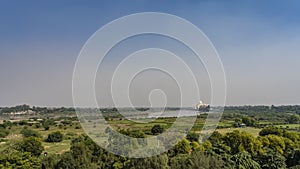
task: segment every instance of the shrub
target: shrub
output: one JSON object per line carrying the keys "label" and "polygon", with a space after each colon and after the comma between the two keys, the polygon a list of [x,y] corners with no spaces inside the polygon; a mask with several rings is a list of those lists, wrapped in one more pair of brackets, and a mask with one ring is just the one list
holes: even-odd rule
{"label": "shrub", "polygon": [[162,133],[164,129],[162,129],[164,128],[159,125],[154,125],[151,130],[151,133],[154,135]]}
{"label": "shrub", "polygon": [[35,137],[41,137],[41,135],[36,131],[28,129],[23,129],[23,131],[22,129],[20,133],[25,137],[32,137],[30,136]]}
{"label": "shrub", "polygon": [[50,133],[47,138],[46,141],[47,142],[61,142],[63,139],[63,134],[61,132],[57,131],[57,132]]}
{"label": "shrub", "polygon": [[188,133],[186,137],[190,142],[195,142],[193,141],[198,142],[199,138],[199,134],[192,132],[193,133]]}
{"label": "shrub", "polygon": [[0,128],[0,138],[2,138],[6,137],[9,133],[9,131],[3,128]]}
{"label": "shrub", "polygon": [[44,126],[44,128],[46,131],[50,129],[50,126],[46,125],[48,126]]}
{"label": "shrub", "polygon": [[36,123],[35,126],[36,128],[40,128],[41,127],[40,123]]}
{"label": "shrub", "polygon": [[260,136],[272,135],[276,135],[281,136],[283,135],[283,130],[277,127],[269,126],[271,127],[266,127],[262,129],[259,133]]}
{"label": "shrub", "polygon": [[26,120],[22,120],[18,122],[18,124],[24,126],[22,125],[27,125],[28,123],[28,121]]}
{"label": "shrub", "polygon": [[19,143],[19,144],[17,148],[20,151],[25,152],[29,152],[33,155],[35,156],[39,156],[44,150],[44,148],[41,142],[38,138],[33,137],[29,137],[24,139],[23,140],[23,141]]}

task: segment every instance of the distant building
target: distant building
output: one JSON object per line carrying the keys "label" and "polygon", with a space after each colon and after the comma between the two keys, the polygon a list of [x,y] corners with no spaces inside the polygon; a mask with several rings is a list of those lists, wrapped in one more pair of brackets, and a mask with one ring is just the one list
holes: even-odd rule
{"label": "distant building", "polygon": [[210,108],[210,105],[206,104],[201,101],[199,101],[198,105],[197,103],[195,108],[199,111],[204,112],[209,112]]}

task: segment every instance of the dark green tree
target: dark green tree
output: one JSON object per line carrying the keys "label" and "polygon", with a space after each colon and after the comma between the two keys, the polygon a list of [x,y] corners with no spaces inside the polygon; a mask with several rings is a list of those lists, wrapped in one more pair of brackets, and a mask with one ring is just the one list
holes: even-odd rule
{"label": "dark green tree", "polygon": [[20,133],[25,137],[41,137],[41,136],[37,131],[28,129],[22,129]]}
{"label": "dark green tree", "polygon": [[143,158],[137,159],[135,158],[131,159],[126,163],[125,164],[124,168],[133,169],[150,169],[148,168],[155,169],[164,169],[168,168],[168,156],[166,154],[162,154],[160,155],[154,156],[147,158]]}
{"label": "dark green tree", "polygon": [[223,138],[225,144],[231,148],[231,154],[235,154],[241,152],[246,151],[252,155],[254,155],[260,152],[262,147],[262,146],[261,142],[252,135],[248,133],[244,132],[239,132],[238,130],[234,130],[233,132],[228,133],[227,132]]}
{"label": "dark green tree", "polygon": [[58,163],[59,161],[60,159],[61,161],[61,156],[56,154],[48,154],[45,156],[43,156],[40,158],[42,163],[42,169],[54,169]]}
{"label": "dark green tree", "polygon": [[154,125],[151,130],[151,132],[154,136],[155,135],[162,133],[164,130],[162,126],[160,125]]}
{"label": "dark green tree", "polygon": [[50,133],[47,138],[46,141],[47,142],[61,142],[63,139],[63,134],[59,131],[51,133]]}
{"label": "dark green tree", "polygon": [[283,135],[283,130],[278,128],[279,127],[275,127],[271,126],[270,127],[266,127],[262,129],[259,133],[260,136],[270,135],[271,134],[281,136]]}
{"label": "dark green tree", "polygon": [[286,163],[288,167],[291,167],[299,165],[300,167],[300,150],[296,150],[292,152],[287,159]]}
{"label": "dark green tree", "polygon": [[62,155],[58,163],[56,164],[55,169],[77,169],[78,167],[76,166],[76,162],[71,153],[72,152],[66,152],[63,154]]}
{"label": "dark green tree", "polygon": [[23,152],[30,152],[32,155],[37,156],[38,156],[43,152],[44,148],[41,142],[38,138],[34,137],[27,137],[29,138],[25,138],[18,144],[17,149]]}
{"label": "dark green tree", "polygon": [[183,140],[176,144],[174,148],[175,154],[189,154],[191,150],[190,142],[186,139],[183,139]]}
{"label": "dark green tree", "polygon": [[259,169],[261,168],[259,164],[255,161],[252,159],[251,155],[245,152],[239,152],[241,153],[236,154],[231,157],[231,160],[235,163],[235,167],[233,168],[240,169]]}
{"label": "dark green tree", "polygon": [[265,153],[260,154],[254,158],[256,162],[258,162],[260,165],[262,169],[277,169],[286,168],[286,162],[285,164],[286,158],[277,152],[272,150],[273,149],[267,149],[266,148]]}
{"label": "dark green tree", "polygon": [[43,166],[41,166],[41,161],[36,157],[31,155],[31,153],[27,152],[22,152],[14,150],[13,151],[9,151],[4,153],[0,153],[0,168],[7,169],[39,169]]}
{"label": "dark green tree", "polygon": [[248,126],[255,126],[255,120],[247,116],[245,116],[242,118],[242,122]]}
{"label": "dark green tree", "polygon": [[190,142],[195,142],[193,141],[198,142],[199,140],[199,134],[198,134],[194,132],[189,132],[191,133],[188,133],[186,137]]}

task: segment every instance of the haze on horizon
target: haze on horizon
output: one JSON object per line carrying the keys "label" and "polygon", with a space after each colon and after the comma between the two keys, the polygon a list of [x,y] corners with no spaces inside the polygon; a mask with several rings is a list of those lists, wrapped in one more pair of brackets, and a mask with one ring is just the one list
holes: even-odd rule
{"label": "haze on horizon", "polygon": [[[299,75],[300,69],[300,24],[299,20],[300,10],[300,1],[240,1],[236,0],[228,2],[224,1],[171,1],[155,2],[148,0],[121,1],[111,2],[94,1],[89,4],[78,1],[49,1],[45,2],[33,1],[16,1],[2,0],[0,4],[0,75],[1,82],[0,89],[0,106],[10,106],[24,104],[43,106],[69,107],[73,105],[72,98],[72,78],[74,66],[78,55],[82,47],[90,36],[102,26],[120,17],[139,12],[163,12],[179,16],[191,22],[202,30],[212,42],[217,50],[224,66],[227,83],[227,94],[226,105],[269,105],[300,104],[300,97],[299,93],[300,81]],[[100,95],[100,102],[107,106],[111,105],[111,99],[105,100],[105,92],[109,91],[109,86],[101,86],[101,81],[108,80],[117,63],[126,55],[133,51],[147,47],[160,47],[176,51],[189,63],[197,75],[197,81],[201,84],[200,91],[204,101],[210,100],[210,85],[205,68],[197,66],[186,49],[170,39],[154,36],[146,36],[129,39],[126,44],[119,44],[104,62],[104,66],[99,68],[98,76],[95,82],[97,86],[96,92]],[[168,76],[155,71],[146,73],[147,80],[137,76],[137,83],[131,87],[137,91],[143,86],[145,91],[131,93],[136,105],[148,105],[149,98],[145,97],[152,87],[158,85],[169,93],[170,99],[173,104],[177,103],[178,91],[177,87],[168,81]],[[198,103],[191,98],[191,105]],[[161,97],[160,93],[154,93],[157,98]]]}

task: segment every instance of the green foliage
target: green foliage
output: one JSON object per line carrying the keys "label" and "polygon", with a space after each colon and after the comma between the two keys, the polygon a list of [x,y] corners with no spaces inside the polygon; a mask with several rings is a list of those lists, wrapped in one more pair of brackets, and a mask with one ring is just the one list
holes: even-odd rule
{"label": "green foliage", "polygon": [[[128,136],[135,138],[146,138],[146,136],[144,132],[143,131],[135,130],[120,130],[120,134],[121,133]],[[136,139],[139,145],[144,145],[142,146],[146,145],[146,141],[142,139]]]}
{"label": "green foliage", "polygon": [[119,132],[122,134],[132,137],[137,138],[145,138],[146,136],[144,132],[139,130],[120,130]]}
{"label": "green foliage", "polygon": [[160,125],[154,125],[151,130],[151,132],[154,136],[155,135],[162,133],[164,130],[162,126]]}
{"label": "green foliage", "polygon": [[173,169],[191,168],[192,168],[193,164],[193,162],[190,155],[184,154],[179,154],[174,157],[170,159],[170,167]]}
{"label": "green foliage", "polygon": [[28,125],[28,121],[26,120],[22,120],[17,123],[22,126],[24,125]]}
{"label": "green foliage", "polygon": [[291,115],[287,118],[287,122],[290,124],[298,124],[300,121],[300,116],[295,114],[294,114],[292,115]]}
{"label": "green foliage", "polygon": [[50,129],[50,125],[47,124],[43,125],[43,126],[45,130],[46,131]]}
{"label": "green foliage", "polygon": [[191,142],[190,146],[191,144],[191,149],[194,151],[205,151],[205,149],[203,145],[201,145],[197,142]]}
{"label": "green foliage", "polygon": [[256,123],[254,119],[247,116],[245,116],[242,118],[242,122],[248,126],[255,126],[256,124],[254,123]]}
{"label": "green foliage", "polygon": [[231,154],[235,154],[244,151],[246,151],[252,155],[254,155],[260,152],[262,147],[262,145],[260,141],[258,140],[253,136],[252,135],[245,132],[240,132],[237,130],[233,131],[233,132],[225,134],[225,135],[223,138],[225,144],[231,148]]}
{"label": "green foliage", "polygon": [[63,139],[63,134],[59,131],[55,131],[57,132],[50,133],[45,141],[48,142],[61,142]]}
{"label": "green foliage", "polygon": [[205,142],[200,145],[204,145],[202,146],[207,150],[211,150],[212,149],[212,145],[210,141],[208,140],[205,141]]}
{"label": "green foliage", "polygon": [[198,134],[194,132],[191,132],[187,134],[186,138],[191,142],[196,141],[194,142],[198,142],[199,138],[199,134]]}
{"label": "green foliage", "polygon": [[286,161],[287,166],[290,167],[296,166],[299,165],[300,167],[300,150],[294,150],[288,157]]}
{"label": "green foliage", "polygon": [[[215,169],[224,168],[264,168],[299,168],[300,164],[300,135],[297,131],[299,122],[297,119],[299,116],[300,106],[272,106],[271,108],[267,106],[243,106],[239,107],[226,107],[220,126],[230,127],[235,123],[239,124],[244,123],[248,126],[256,126],[256,135],[251,135],[252,132],[245,128],[247,133],[229,130],[219,130],[222,134],[215,132],[208,138],[208,135],[201,135],[203,143],[198,142],[199,135],[197,133],[203,124],[205,116],[199,115],[196,124],[198,128],[193,128],[192,132],[187,134],[186,139],[181,141],[169,151],[160,155],[148,158],[140,159],[132,159],[112,154],[106,151],[91,140],[88,136],[84,135],[78,136],[76,132],[81,132],[81,130],[74,130],[78,125],[76,117],[58,117],[46,119],[40,125],[46,129],[50,127],[54,129],[57,121],[62,121],[66,125],[74,124],[74,127],[68,127],[75,134],[66,134],[68,139],[73,139],[70,145],[70,150],[60,154],[52,154],[49,148],[48,156],[40,156],[43,149],[35,149],[40,146],[34,141],[25,141],[26,139],[33,138],[40,142],[34,129],[30,130],[26,128],[20,132],[26,137],[19,143],[15,143],[10,137],[4,140],[9,144],[1,143],[0,152],[0,168],[61,168],[65,169],[72,168],[166,168],[190,168],[205,169],[211,168]],[[117,126],[120,133],[137,139],[133,141],[134,147],[138,148],[148,144],[144,142],[139,142],[138,138],[144,138],[149,134],[157,135],[174,122],[173,118],[158,119],[149,125],[129,123],[133,129],[128,129],[127,123],[117,111],[117,109],[102,109],[105,117],[111,120],[110,123],[113,129]],[[14,133],[24,126],[31,125],[26,121],[16,122],[4,121],[0,126],[0,137],[7,137],[10,127]],[[126,137],[117,137],[113,132],[106,130],[109,135],[108,146],[118,148],[125,145],[118,144],[121,140],[127,143]],[[49,109],[45,108],[28,108],[36,111],[46,113],[65,113],[74,111],[66,108]],[[177,136],[168,138],[161,138],[159,145],[166,147],[171,146],[172,140],[176,140]],[[65,147],[69,140],[57,144],[43,143],[48,146],[64,144]],[[266,127],[260,131],[260,136],[256,137],[258,132],[262,127]],[[160,127],[154,130],[153,124]],[[281,128],[271,127],[272,126],[282,126]],[[289,125],[289,130],[284,127]],[[130,150],[125,146],[125,151]],[[41,133],[49,133],[42,130]],[[61,128],[66,127],[61,124]],[[146,151],[137,153],[146,153]]]}
{"label": "green foliage", "polygon": [[38,156],[43,152],[44,148],[42,145],[41,141],[38,138],[34,137],[27,137],[29,138],[24,138],[18,145],[17,149],[23,152],[30,152],[32,155],[37,156]]}
{"label": "green foliage", "polygon": [[8,130],[4,128],[0,127],[0,138],[4,138],[9,134],[9,130]]}
{"label": "green foliage", "polygon": [[0,168],[11,169],[40,169],[41,167],[41,161],[37,158],[33,156],[31,156],[31,153],[25,152],[21,152],[14,150],[6,153],[1,153],[0,156]]}
{"label": "green foliage", "polygon": [[286,149],[286,147],[285,143],[284,138],[276,135],[266,135],[268,136],[264,136],[269,140],[269,145],[267,146],[265,146],[273,150],[274,151],[279,152],[277,153],[283,154],[285,149]]}
{"label": "green foliage", "polygon": [[217,145],[221,144],[223,138],[222,134],[218,133],[220,132],[214,131],[208,139],[210,141],[213,146],[219,146]]}
{"label": "green foliage", "polygon": [[123,168],[138,169],[150,169],[148,168],[157,169],[164,169],[168,168],[168,156],[166,154],[162,154],[160,155],[147,158],[135,159],[134,158],[129,160],[129,162],[125,163],[125,167]]}
{"label": "green foliage", "polygon": [[72,152],[67,152],[63,154],[58,162],[55,166],[56,169],[76,169],[76,162],[71,153]]}
{"label": "green foliage", "polygon": [[296,143],[298,142],[299,144],[300,140],[300,133],[292,132],[284,132],[283,135],[283,137],[285,137],[291,140]]}
{"label": "green foliage", "polygon": [[28,129],[22,129],[20,133],[25,137],[41,137],[41,136],[37,131]]}
{"label": "green foliage", "polygon": [[12,122],[5,120],[3,120],[3,124],[0,124],[1,127],[0,128],[4,128],[5,129],[13,126]]}
{"label": "green foliage", "polygon": [[216,155],[210,155],[203,152],[197,151],[192,151],[194,152],[190,155],[184,154],[180,154],[170,159],[170,168],[175,169],[180,169],[182,168],[187,169],[191,168],[192,169],[196,168],[199,169],[217,169],[232,168],[228,166],[227,166],[220,156],[215,154]]}
{"label": "green foliage", "polygon": [[231,157],[231,160],[234,162],[235,166],[234,168],[241,169],[258,169],[262,168],[260,166],[256,161],[252,160],[252,158],[250,154],[243,152],[239,152],[241,153],[236,154]]}
{"label": "green foliage", "polygon": [[54,169],[59,161],[61,157],[62,156],[60,156],[53,154],[47,154],[47,156],[45,156],[41,157],[42,167],[44,169]]}
{"label": "green foliage", "polygon": [[75,164],[80,168],[91,168],[91,164],[90,160],[92,157],[92,153],[88,147],[84,143],[78,142],[73,144],[72,144],[70,149],[73,159],[77,160],[76,161]]}
{"label": "green foliage", "polygon": [[36,123],[35,126],[35,128],[40,128],[41,127],[40,123]]}
{"label": "green foliage", "polygon": [[55,119],[46,119],[48,120],[44,120],[42,123],[43,126],[46,131],[49,130],[51,125],[55,125],[56,124],[54,120]]}
{"label": "green foliage", "polygon": [[183,139],[183,140],[176,144],[174,148],[176,154],[186,154],[190,153],[191,149],[190,143],[187,139]]}
{"label": "green foliage", "polygon": [[278,153],[270,149],[266,149],[265,153],[259,155],[255,157],[255,159],[260,165],[262,169],[277,169],[286,168],[285,159],[286,161],[285,157]]}
{"label": "green foliage", "polygon": [[278,128],[279,127],[275,127],[271,126],[270,127],[266,127],[261,130],[259,134],[261,136],[269,135],[271,134],[281,136],[283,135],[283,130]]}
{"label": "green foliage", "polygon": [[61,123],[65,125],[69,125],[73,123],[72,122],[71,120],[63,120]]}
{"label": "green foliage", "polygon": [[30,106],[25,104],[21,105],[20,105],[13,107],[8,107],[2,108],[1,113],[9,113],[14,112],[25,111],[30,110]]}
{"label": "green foliage", "polygon": [[300,150],[296,150],[292,152],[287,159],[286,163],[288,167],[291,167],[299,165],[300,167]]}

